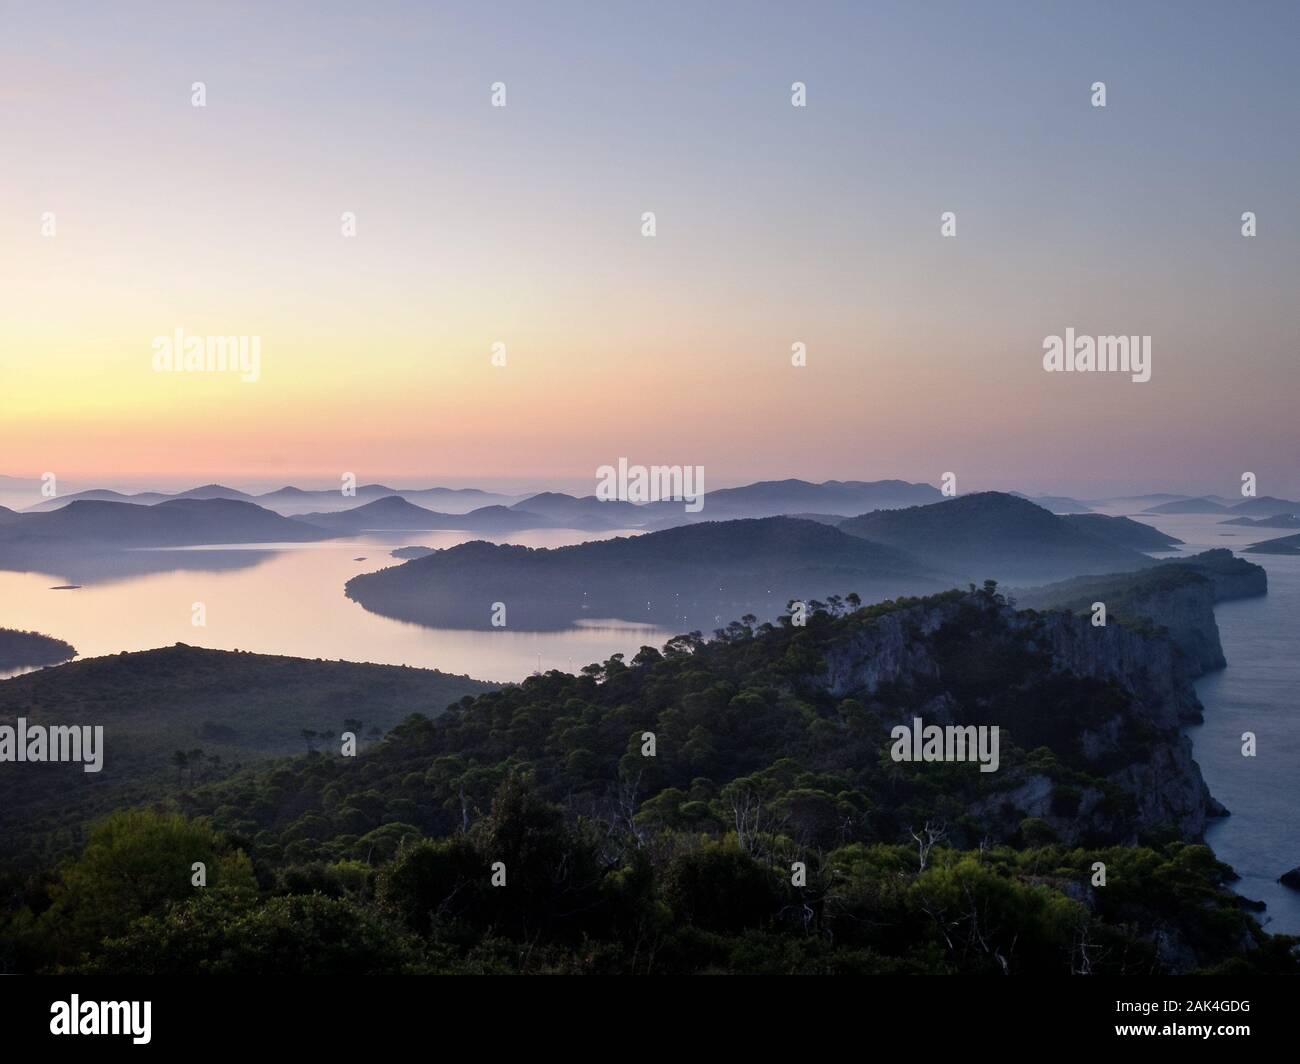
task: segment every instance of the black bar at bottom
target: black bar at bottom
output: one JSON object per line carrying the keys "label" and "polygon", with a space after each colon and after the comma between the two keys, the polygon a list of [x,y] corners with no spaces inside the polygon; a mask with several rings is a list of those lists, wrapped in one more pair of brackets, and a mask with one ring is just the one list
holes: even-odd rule
{"label": "black bar at bottom", "polygon": [[[1220,1050],[1267,1050],[1293,1039],[1300,983],[1293,979],[1161,978],[1035,980],[938,978],[728,979],[675,978],[630,980],[461,976],[437,978],[198,980],[9,977],[0,984],[0,1053],[73,1047],[90,1052],[119,1047],[134,1052],[292,1047],[295,1051],[396,1048],[402,1039],[418,1037],[433,1053],[497,1052],[512,1046],[535,1050],[568,1046],[583,1056],[614,1054],[621,1043],[683,1053],[700,1041],[812,1052],[844,1037],[868,1047],[877,1035],[907,1039],[919,1047],[984,1047],[1012,1043],[1040,1048],[1159,1043],[1181,1050],[1198,1043]],[[114,1026],[128,1033],[81,1033]]]}

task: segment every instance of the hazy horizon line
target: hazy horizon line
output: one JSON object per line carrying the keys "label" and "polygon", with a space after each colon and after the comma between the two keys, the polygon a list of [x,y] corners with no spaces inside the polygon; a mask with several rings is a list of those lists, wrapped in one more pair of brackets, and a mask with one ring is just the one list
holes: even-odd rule
{"label": "hazy horizon line", "polygon": [[[183,479],[170,476],[157,478],[129,477],[112,479],[75,475],[58,478],[63,486],[52,499],[94,490],[116,491],[126,494],[148,493],[175,494],[211,484],[259,497],[289,487],[310,491],[339,490],[339,479],[327,479],[317,474],[297,476],[290,474],[274,479],[254,478],[238,475],[197,474]],[[499,495],[532,495],[549,490],[582,496],[595,494],[597,478],[560,475],[554,477],[442,476],[431,474],[413,482],[411,474],[376,474],[356,477],[356,488],[378,485],[392,488],[396,492],[413,492],[437,489],[457,490],[476,489]],[[1166,494],[1197,498],[1213,496],[1235,500],[1238,492],[1224,489],[1190,489],[1184,486],[1137,487],[1129,486],[1106,492],[1095,485],[1081,488],[1045,488],[980,480],[969,487],[962,487],[956,494],[967,495],[988,491],[1017,492],[1030,497],[1068,497],[1081,502],[1110,500]],[[818,485],[837,482],[878,483],[891,481],[939,488],[933,481],[908,479],[904,476],[823,476],[776,475],[725,479],[707,486],[705,493],[763,483],[799,481]],[[0,472],[0,495],[27,494],[23,488],[5,488],[6,482],[23,482],[38,490],[42,476],[19,476]],[[1258,490],[1257,495],[1285,497],[1291,489]]]}

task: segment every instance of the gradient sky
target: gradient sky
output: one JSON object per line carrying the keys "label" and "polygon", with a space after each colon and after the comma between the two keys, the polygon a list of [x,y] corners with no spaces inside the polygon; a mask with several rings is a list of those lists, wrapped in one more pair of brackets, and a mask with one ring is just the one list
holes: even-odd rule
{"label": "gradient sky", "polygon": [[[1235,491],[1243,470],[1258,474],[1260,494],[1300,495],[1300,72],[1298,4],[545,3],[39,4],[0,5],[0,473],[112,483],[336,481],[341,470],[386,482],[577,480],[616,460],[705,465],[708,486],[774,477],[936,480],[952,469],[962,490],[993,486],[1091,496],[1130,490]],[[1042,338],[1065,330],[1153,336],[1153,380],[1043,372]],[[261,381],[152,372],[150,340],[174,330],[262,337]],[[939,237],[939,213],[957,212],[957,237]],[[339,236],[341,212],[357,213],[357,238]],[[1258,213],[1259,236],[1239,235],[1244,210]],[[808,107],[790,107],[794,80],[807,82]],[[508,107],[490,107],[492,82],[507,83]],[[194,80],[207,82],[208,107],[189,105]],[[658,236],[640,236],[640,214],[656,211]],[[41,212],[56,212],[58,237],[41,237]],[[490,365],[492,342],[507,344],[508,367]],[[1095,80],[1107,83],[1107,108],[1088,102]],[[790,366],[793,342],[807,344],[809,365]]]}

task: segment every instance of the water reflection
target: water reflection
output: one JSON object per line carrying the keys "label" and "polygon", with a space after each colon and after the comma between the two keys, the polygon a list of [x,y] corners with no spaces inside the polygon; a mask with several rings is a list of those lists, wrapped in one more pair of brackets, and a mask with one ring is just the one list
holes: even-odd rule
{"label": "water reflection", "polygon": [[[634,654],[643,644],[660,645],[676,632],[654,626],[593,621],[555,632],[483,631],[428,628],[375,615],[345,598],[342,585],[352,576],[401,563],[389,555],[396,546],[421,545],[441,548],[474,539],[549,548],[629,533],[537,530],[496,537],[462,532],[373,533],[358,537],[303,544],[250,544],[134,551],[69,560],[54,570],[0,571],[0,626],[38,631],[71,642],[82,657],[156,648],[181,642],[210,648],[425,667],[496,681],[517,681],[540,669],[574,670],[615,653]],[[194,603],[203,602],[206,624],[196,628],[191,622]],[[59,584],[82,584],[78,590],[52,590]]]}
{"label": "water reflection", "polygon": [[273,558],[276,552],[270,549],[252,552],[242,552],[232,549],[203,548],[193,550],[151,549],[103,550],[49,553],[30,552],[21,557],[10,557],[0,560],[0,570],[41,574],[56,586],[82,586],[116,582],[154,573],[174,571],[204,571],[217,572],[259,566]]}

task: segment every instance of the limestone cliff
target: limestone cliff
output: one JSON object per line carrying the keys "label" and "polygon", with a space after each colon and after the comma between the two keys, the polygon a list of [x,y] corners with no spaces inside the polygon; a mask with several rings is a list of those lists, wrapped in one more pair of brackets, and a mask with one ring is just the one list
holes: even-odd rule
{"label": "limestone cliff", "polygon": [[[999,771],[966,810],[997,836],[1013,832],[1026,817],[1043,820],[1068,844],[1101,837],[1129,841],[1151,831],[1170,830],[1188,840],[1200,837],[1209,818],[1226,812],[1209,794],[1181,728],[1201,719],[1202,708],[1191,681],[1204,670],[1224,663],[1213,615],[1214,585],[1200,572],[1171,574],[1162,590],[1149,587],[1127,604],[1147,621],[1093,626],[1090,616],[1064,612],[1021,611],[984,592],[917,604],[884,615],[828,648],[817,684],[826,694],[870,702],[888,723],[904,723],[919,710],[927,722],[998,725],[1009,740],[1030,749],[1044,743],[1033,736],[1050,731],[1057,741],[1050,744],[1075,774],[1038,772],[1025,757]],[[953,696],[968,685],[969,660],[943,650],[972,626],[980,627],[977,648],[1007,646],[1024,658],[1020,673],[1001,680],[1042,696],[1025,695],[1014,716],[977,691]],[[1067,709],[1059,699],[1061,689],[1072,695]]]}
{"label": "limestone cliff", "polygon": [[1097,603],[1105,604],[1108,621],[1141,628],[1149,625],[1165,630],[1176,647],[1186,656],[1192,678],[1226,665],[1212,608],[1217,602],[1267,593],[1267,574],[1262,567],[1235,557],[1227,549],[1216,549],[1134,573],[1085,577],[1016,592],[1015,599],[1022,607],[1092,614]]}

